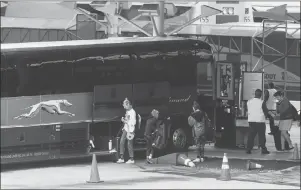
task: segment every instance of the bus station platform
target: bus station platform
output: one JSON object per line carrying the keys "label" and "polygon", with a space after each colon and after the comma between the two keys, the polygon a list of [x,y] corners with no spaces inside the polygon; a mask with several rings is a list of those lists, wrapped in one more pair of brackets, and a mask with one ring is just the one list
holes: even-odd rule
{"label": "bus station platform", "polygon": [[[91,164],[78,164],[61,166],[39,167],[34,168],[1,172],[1,189],[174,189],[216,189],[220,188],[225,189],[248,189],[251,187],[255,189],[300,189],[300,179],[300,168],[297,172],[295,167],[289,166],[293,171],[288,174],[286,171],[282,178],[286,176],[290,177],[289,183],[284,181],[272,181],[276,172],[282,172],[270,170],[251,172],[243,170],[245,164],[242,162],[238,164],[241,169],[231,165],[231,171],[232,179],[229,181],[221,181],[216,178],[220,175],[221,159],[216,159],[205,164],[211,168],[201,168],[196,172],[182,171],[175,169],[171,169],[166,166],[160,171],[148,171],[140,167],[139,164],[143,164],[144,161],[138,161],[134,164],[120,164],[104,162],[98,162],[97,166],[99,173],[99,177],[102,182],[98,183],[87,183],[86,181],[90,179]],[[255,181],[253,175],[265,175],[266,182],[262,182]],[[287,169],[288,165],[282,165],[283,169]]]}
{"label": "bus station platform", "polygon": [[[234,150],[215,148],[214,145],[206,145],[205,150],[205,154],[207,158],[205,162],[197,164],[196,169],[182,166],[175,166],[171,164],[146,164],[144,159],[137,158],[135,164],[116,164],[108,160],[104,161],[99,156],[97,159],[97,166],[101,183],[86,183],[89,179],[92,166],[90,161],[87,163],[69,162],[63,165],[60,164],[48,166],[33,164],[30,167],[5,171],[1,171],[1,189],[29,189],[34,188],[61,189],[96,189],[141,189],[145,188],[152,189],[203,189],[216,189],[220,188],[227,189],[247,189],[251,187],[255,189],[260,189],[264,188],[271,189],[300,189],[300,160],[292,160],[291,158],[293,151],[280,153],[275,151],[273,137],[267,134],[267,146],[271,153],[270,155],[261,155],[260,150],[254,150],[251,155],[245,153],[245,150],[240,149]],[[216,179],[221,175],[221,167],[224,153],[227,153],[232,176],[230,181],[221,181]],[[300,144],[300,126],[294,125],[290,132],[293,143],[298,143],[298,149]],[[247,159],[264,166],[264,169],[247,171],[246,166]],[[196,155],[193,147],[187,153],[189,158],[193,159]]]}
{"label": "bus station platform", "polygon": [[[298,146],[299,158],[299,160],[293,160],[293,154],[294,150],[286,151],[282,152],[278,152],[275,147],[274,140],[273,136],[268,134],[270,131],[269,125],[267,123],[266,128],[266,145],[267,149],[271,152],[267,155],[262,155],[260,149],[255,149],[258,148],[254,146],[254,151],[253,149],[252,154],[246,154],[246,153],[245,149],[233,149],[217,148],[213,145],[215,144],[207,145],[205,147],[205,156],[209,158],[223,158],[224,153],[228,153],[227,154],[228,159],[240,159],[249,160],[247,159],[256,160],[270,160],[291,161],[295,161],[300,162],[300,126],[296,123],[294,123],[289,133],[294,147],[296,142]],[[194,153],[195,147],[193,146],[194,147],[190,147],[189,156],[190,157],[195,157]]]}

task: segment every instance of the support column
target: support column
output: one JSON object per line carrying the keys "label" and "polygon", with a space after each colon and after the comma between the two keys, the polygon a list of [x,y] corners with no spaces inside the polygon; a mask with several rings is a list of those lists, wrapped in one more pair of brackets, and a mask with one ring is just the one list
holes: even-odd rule
{"label": "support column", "polygon": [[[158,32],[158,36],[162,36],[166,35],[164,33],[164,20],[165,16],[164,14],[165,10],[165,6],[164,1],[160,1],[158,2],[159,6],[159,16],[154,17],[156,26]],[[153,27],[153,36],[156,36],[155,27]]]}
{"label": "support column", "polygon": [[108,17],[110,24],[111,22],[111,28],[109,30],[109,35],[107,36],[112,37],[118,37],[119,33],[119,18],[115,16],[115,14],[119,14],[120,5],[119,2],[116,2],[116,6],[115,13],[114,15],[107,14],[107,19]]}

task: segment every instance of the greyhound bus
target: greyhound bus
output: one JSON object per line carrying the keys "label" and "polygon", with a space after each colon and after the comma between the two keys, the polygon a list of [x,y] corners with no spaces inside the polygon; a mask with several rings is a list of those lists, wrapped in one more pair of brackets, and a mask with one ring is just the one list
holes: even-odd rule
{"label": "greyhound bus", "polygon": [[[164,132],[165,142],[164,147],[173,150],[183,150],[192,144],[191,128],[187,123],[187,118],[191,111],[192,102],[197,98],[197,85],[203,87],[205,91],[212,88],[213,83],[207,72],[213,64],[211,45],[198,40],[173,37],[150,37],[140,38],[136,37],[124,38],[119,37],[100,40],[90,40],[1,44],[1,164],[79,157],[89,155],[92,141],[95,146],[93,150],[101,154],[110,154],[115,156],[118,151],[118,137],[121,127],[121,118],[124,114],[122,103],[125,98],[131,99],[135,110],[142,118],[141,125],[135,130],[134,150],[145,150],[144,130],[146,121],[152,109],[159,109],[164,116],[165,128]],[[207,140],[210,142],[213,138],[214,126]],[[112,142],[111,147],[108,142]]]}

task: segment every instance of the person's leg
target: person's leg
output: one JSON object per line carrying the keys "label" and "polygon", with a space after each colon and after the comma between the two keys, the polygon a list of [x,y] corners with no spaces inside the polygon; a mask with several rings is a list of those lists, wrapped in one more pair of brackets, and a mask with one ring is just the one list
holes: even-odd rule
{"label": "person's leg", "polygon": [[128,150],[130,159],[128,160],[133,161],[134,161],[134,149],[133,145],[134,143],[134,139],[130,140],[128,140]]}
{"label": "person's leg", "polygon": [[120,158],[121,160],[119,161],[124,161],[124,156],[125,146],[126,136],[127,132],[124,130],[121,137],[120,142]]}
{"label": "person's leg", "polygon": [[285,133],[287,132],[282,130],[280,131],[281,133],[281,150],[285,150],[285,137],[284,137],[283,133]]}
{"label": "person's leg", "polygon": [[289,135],[288,134],[288,130],[290,130],[292,124],[292,120],[281,120],[280,123],[279,127],[281,131],[282,142],[281,147],[282,145],[282,150],[285,150],[285,141],[287,141],[290,147],[289,149],[292,149],[293,147],[292,142]]}
{"label": "person's leg", "polygon": [[151,153],[152,147],[152,141],[150,137],[149,136],[145,136],[146,142],[146,158],[150,158],[149,157]]}
{"label": "person's leg", "polygon": [[206,143],[206,139],[205,135],[202,135],[200,138],[200,155],[201,159],[204,159],[205,155],[205,149],[204,148]]}
{"label": "person's leg", "polygon": [[270,115],[268,115],[269,122],[270,128],[270,133],[268,134],[272,135],[275,134],[275,129],[274,118]]}
{"label": "person's leg", "polygon": [[281,134],[283,138],[282,149],[285,150],[285,141],[287,141],[291,149],[292,146],[293,148],[292,142],[289,135],[288,136],[288,131],[284,130],[280,132],[282,133]]}
{"label": "person's leg", "polygon": [[247,153],[250,154],[252,149],[253,149],[254,143],[254,139],[257,133],[256,127],[256,123],[253,122],[249,122],[249,131],[247,143]]}
{"label": "person's leg", "polygon": [[201,158],[201,142],[200,137],[195,136],[197,137],[195,137],[195,142],[197,150],[197,158]]}
{"label": "person's leg", "polygon": [[265,154],[270,153],[267,151],[266,144],[266,137],[265,135],[266,131],[266,127],[265,123],[258,123],[257,127],[256,125],[257,128],[259,140],[259,142],[261,149],[262,153]]}

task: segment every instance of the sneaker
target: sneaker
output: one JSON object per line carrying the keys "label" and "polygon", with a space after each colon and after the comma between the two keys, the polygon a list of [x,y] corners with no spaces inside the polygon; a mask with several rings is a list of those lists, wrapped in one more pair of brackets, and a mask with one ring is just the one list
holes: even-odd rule
{"label": "sneaker", "polygon": [[260,153],[265,154],[269,154],[271,153],[267,150],[264,150]]}
{"label": "sneaker", "polygon": [[197,158],[192,161],[192,162],[196,163],[200,162],[204,162],[204,158]]}
{"label": "sneaker", "polygon": [[294,149],[294,147],[291,147],[287,149],[288,151]]}
{"label": "sneaker", "polygon": [[251,152],[252,151],[248,150],[247,149],[246,154],[251,154]]}
{"label": "sneaker", "polygon": [[201,158],[197,158],[193,160],[194,163],[201,162]]}
{"label": "sneaker", "polygon": [[148,158],[146,160],[147,165],[148,164],[153,164],[152,160]]}
{"label": "sneaker", "polygon": [[131,159],[127,161],[126,164],[134,164],[135,162],[135,161]]}
{"label": "sneaker", "polygon": [[125,162],[124,159],[118,159],[117,163],[124,163]]}

